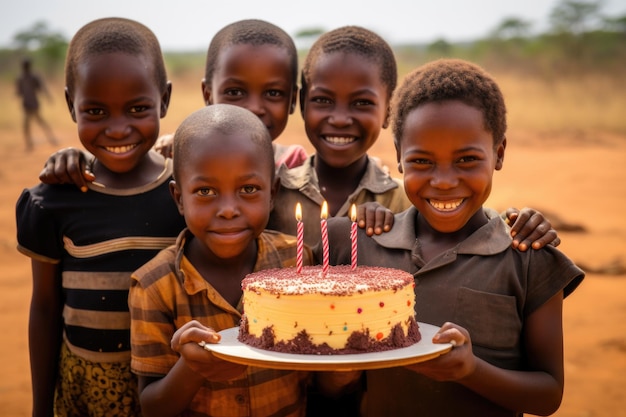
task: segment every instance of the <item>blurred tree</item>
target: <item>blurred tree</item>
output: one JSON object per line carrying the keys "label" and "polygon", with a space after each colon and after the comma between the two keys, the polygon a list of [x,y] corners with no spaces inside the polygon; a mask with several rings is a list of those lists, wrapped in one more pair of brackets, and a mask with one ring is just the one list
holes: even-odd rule
{"label": "blurred tree", "polygon": [[318,37],[326,31],[322,28],[306,28],[304,29],[298,30],[294,36],[296,38],[305,38]]}
{"label": "blurred tree", "polygon": [[46,22],[40,21],[33,24],[31,27],[17,33],[13,36],[13,42],[18,50],[36,52],[43,62],[40,64],[49,72],[56,72],[62,67],[68,43],[66,39],[61,33],[51,30],[48,26]]}
{"label": "blurred tree", "polygon": [[550,22],[555,33],[567,33],[579,35],[589,31],[593,26],[601,21],[600,15],[600,11],[602,4],[601,0],[589,2],[570,0],[563,0],[553,9],[550,15]]}
{"label": "blurred tree", "polygon": [[297,31],[294,36],[294,40],[299,50],[308,50],[312,44],[316,41],[318,37],[326,31],[325,29],[317,27],[319,28],[305,28]]}
{"label": "blurred tree", "polygon": [[452,45],[445,39],[441,38],[433,42],[428,45],[427,50],[429,54],[433,54],[442,57],[449,57],[452,50]]}
{"label": "blurred tree", "polygon": [[492,31],[491,35],[493,38],[500,39],[525,38],[529,36],[530,30],[532,25],[530,22],[514,17],[510,17],[505,19]]}
{"label": "blurred tree", "polygon": [[620,33],[626,36],[626,15],[621,16],[613,18],[604,18],[604,24],[605,30],[612,32]]}

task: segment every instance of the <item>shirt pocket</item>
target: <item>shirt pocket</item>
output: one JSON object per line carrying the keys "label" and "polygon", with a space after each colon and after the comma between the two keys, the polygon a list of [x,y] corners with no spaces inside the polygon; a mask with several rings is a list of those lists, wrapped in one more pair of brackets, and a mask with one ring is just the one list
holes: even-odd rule
{"label": "shirt pocket", "polygon": [[516,297],[508,295],[489,293],[463,287],[458,290],[453,322],[465,328],[469,331],[472,344],[483,346],[492,349],[510,349],[518,345],[521,336],[522,322],[517,311]]}

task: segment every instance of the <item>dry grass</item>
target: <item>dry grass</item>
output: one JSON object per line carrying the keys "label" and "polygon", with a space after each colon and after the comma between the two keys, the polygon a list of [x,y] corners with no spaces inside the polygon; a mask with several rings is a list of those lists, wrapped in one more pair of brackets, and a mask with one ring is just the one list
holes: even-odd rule
{"label": "dry grass", "polygon": [[509,112],[508,119],[510,129],[540,133],[590,134],[599,131],[626,134],[626,119],[624,115],[626,108],[626,84],[612,77],[597,75],[578,78],[569,78],[549,80],[516,77],[504,74],[496,77],[504,93]]}

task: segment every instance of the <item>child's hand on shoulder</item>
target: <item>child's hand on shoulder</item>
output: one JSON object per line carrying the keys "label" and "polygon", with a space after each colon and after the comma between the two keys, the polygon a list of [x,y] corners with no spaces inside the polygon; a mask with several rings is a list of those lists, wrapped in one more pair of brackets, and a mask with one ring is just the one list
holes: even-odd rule
{"label": "child's hand on shoulder", "polygon": [[510,208],[506,210],[506,222],[511,225],[511,235],[513,238],[512,247],[525,252],[528,248],[539,249],[547,245],[557,246],[562,242],[548,219],[540,212],[531,208],[525,208],[518,210],[515,208]]}
{"label": "child's hand on shoulder", "polygon": [[86,192],[88,189],[87,184],[95,180],[95,176],[87,166],[87,157],[84,152],[76,148],[69,147],[60,150],[51,155],[45,164],[43,169],[39,175],[40,181],[46,184],[75,184],[81,191]]}
{"label": "child's hand on shoulder", "polygon": [[377,202],[366,202],[357,206],[357,222],[359,227],[365,229],[367,236],[378,235],[390,231],[394,222],[394,215],[392,211]]}
{"label": "child's hand on shoulder", "polygon": [[159,153],[166,158],[172,158],[173,154],[173,141],[174,135],[170,134],[166,134],[159,137],[156,142],[154,146],[154,150]]}
{"label": "child's hand on shoulder", "polygon": [[433,359],[411,365],[405,367],[423,375],[437,381],[457,381],[469,376],[475,371],[477,358],[474,356],[469,332],[465,328],[447,321],[433,337],[432,343],[450,343],[454,345],[451,350]]}
{"label": "child's hand on shoulder", "polygon": [[217,358],[209,351],[205,349],[202,345],[206,344],[219,343],[221,336],[211,328],[205,326],[196,320],[192,320],[184,325],[176,331],[172,337],[171,344],[171,349],[180,354],[188,367],[208,380],[217,381],[223,381],[235,378],[241,375],[246,370],[247,366],[236,364]]}

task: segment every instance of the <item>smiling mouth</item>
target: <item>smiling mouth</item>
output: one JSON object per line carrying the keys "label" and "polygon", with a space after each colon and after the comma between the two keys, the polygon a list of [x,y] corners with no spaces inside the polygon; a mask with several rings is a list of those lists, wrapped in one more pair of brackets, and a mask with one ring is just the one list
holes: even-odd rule
{"label": "smiling mouth", "polygon": [[356,141],[357,140],[355,137],[351,136],[347,137],[337,136],[323,136],[323,139],[327,142],[334,145],[347,145],[352,143]]}
{"label": "smiling mouth", "polygon": [[445,201],[440,201],[436,200],[428,199],[429,204],[435,209],[439,211],[445,212],[452,211],[459,207],[463,203],[464,199],[451,200]]}
{"label": "smiling mouth", "polygon": [[138,146],[137,144],[130,144],[132,145],[116,146],[105,146],[105,149],[109,152],[117,154],[121,154],[130,151]]}
{"label": "smiling mouth", "polygon": [[224,229],[222,230],[213,230],[213,233],[223,236],[237,236],[245,232],[246,229]]}

